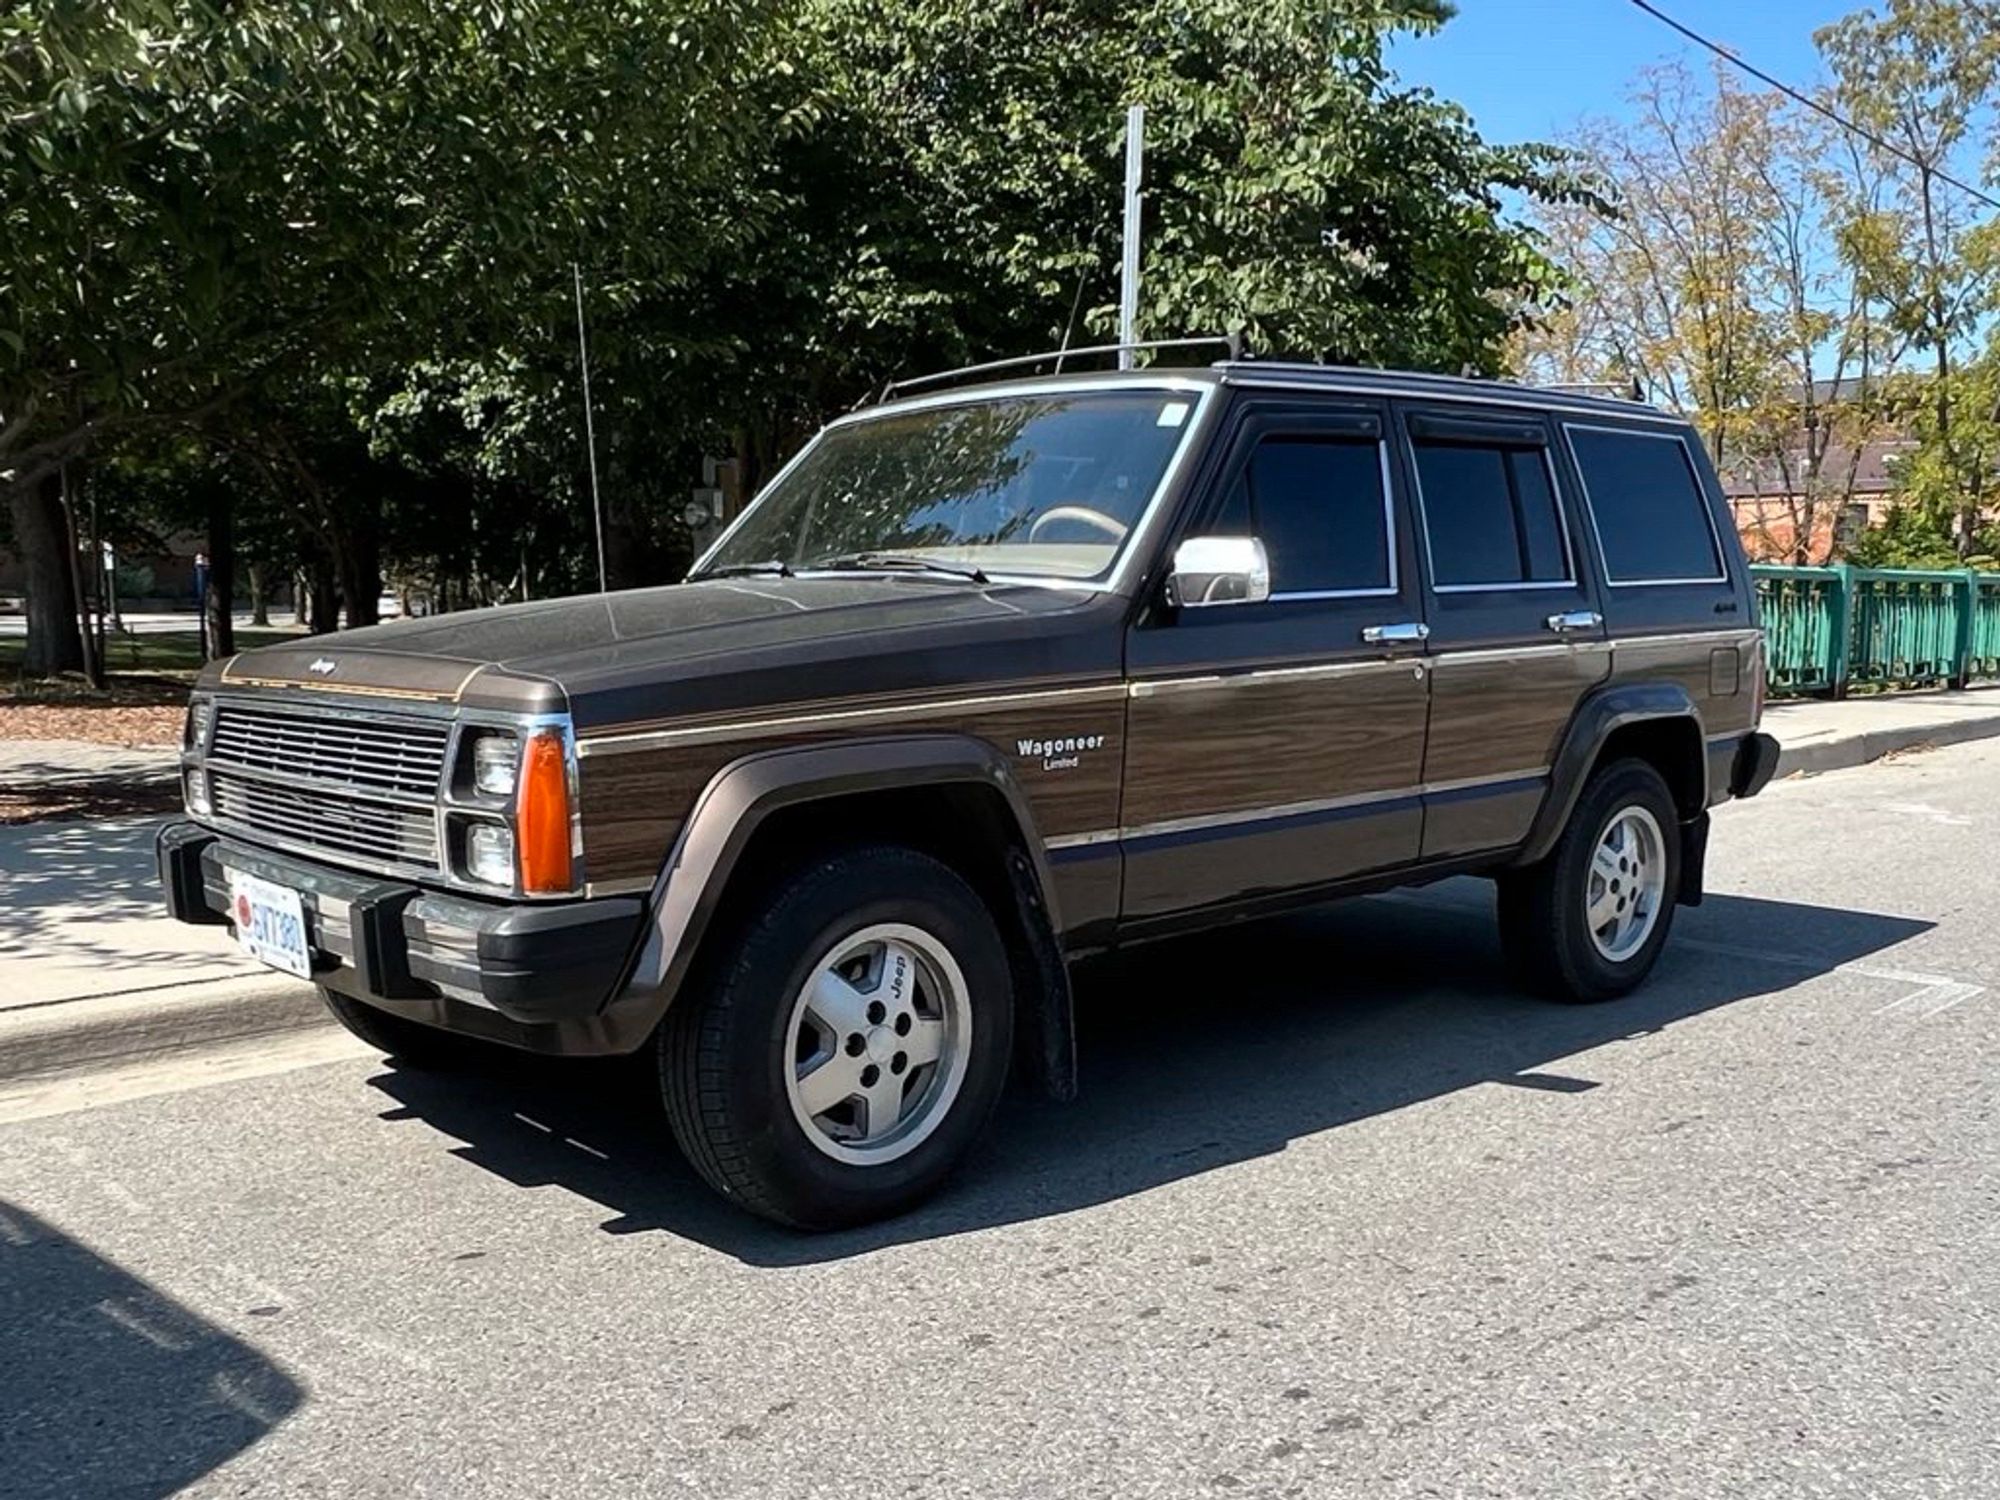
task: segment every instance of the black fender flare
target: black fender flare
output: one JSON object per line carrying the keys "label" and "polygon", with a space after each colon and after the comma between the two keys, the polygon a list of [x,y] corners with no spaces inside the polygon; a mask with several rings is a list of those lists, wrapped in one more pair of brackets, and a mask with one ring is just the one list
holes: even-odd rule
{"label": "black fender flare", "polygon": [[998,748],[973,736],[947,733],[850,740],[756,753],[733,762],[717,773],[698,796],[655,880],[642,939],[606,1014],[625,1037],[649,1032],[674,1001],[743,855],[761,826],[776,812],[806,803],[926,786],[971,785],[998,791],[1012,820],[1017,844],[1005,862],[1032,958],[1025,975],[1038,981],[1016,1021],[1028,1026],[1045,1085],[1058,1097],[1071,1097],[1075,1086],[1073,1005],[1060,943],[1062,927],[1043,844],[1024,793]]}
{"label": "black fender flare", "polygon": [[[1585,696],[1571,717],[1551,768],[1549,789],[1514,864],[1529,865],[1544,859],[1559,838],[1606,741],[1617,730],[1636,723],[1679,720],[1688,722],[1698,750],[1705,749],[1700,712],[1687,690],[1678,683],[1655,680],[1605,684]],[[1706,753],[1697,753],[1697,765],[1704,784],[1700,807],[1708,801]]]}

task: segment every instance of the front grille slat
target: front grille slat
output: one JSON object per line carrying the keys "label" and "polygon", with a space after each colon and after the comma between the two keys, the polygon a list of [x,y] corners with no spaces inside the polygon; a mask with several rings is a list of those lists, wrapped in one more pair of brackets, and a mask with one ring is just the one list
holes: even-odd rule
{"label": "front grille slat", "polygon": [[216,816],[226,823],[347,861],[406,870],[436,871],[442,866],[434,808],[450,737],[450,725],[433,720],[375,718],[363,721],[289,709],[279,710],[225,701],[219,704],[207,755]]}

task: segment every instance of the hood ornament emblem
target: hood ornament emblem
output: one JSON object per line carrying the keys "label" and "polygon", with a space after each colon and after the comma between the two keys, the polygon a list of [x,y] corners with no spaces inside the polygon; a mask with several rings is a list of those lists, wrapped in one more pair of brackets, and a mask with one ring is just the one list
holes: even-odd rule
{"label": "hood ornament emblem", "polygon": [[335,672],[337,665],[336,661],[329,658],[321,657],[311,662],[306,670],[318,676],[328,676]]}

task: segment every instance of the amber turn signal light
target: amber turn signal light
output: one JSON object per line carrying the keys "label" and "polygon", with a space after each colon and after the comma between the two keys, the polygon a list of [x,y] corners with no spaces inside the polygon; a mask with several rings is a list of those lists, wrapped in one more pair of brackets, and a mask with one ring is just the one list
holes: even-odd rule
{"label": "amber turn signal light", "polygon": [[546,730],[533,734],[526,742],[519,785],[516,826],[520,880],[525,893],[567,893],[573,886],[569,779],[562,736],[558,731]]}

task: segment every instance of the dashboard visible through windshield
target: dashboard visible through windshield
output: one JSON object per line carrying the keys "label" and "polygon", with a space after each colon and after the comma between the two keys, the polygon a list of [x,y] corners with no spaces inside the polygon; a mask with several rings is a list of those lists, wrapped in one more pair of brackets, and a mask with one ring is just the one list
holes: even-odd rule
{"label": "dashboard visible through windshield", "polygon": [[1106,578],[1147,509],[1189,427],[1197,397],[1186,390],[1128,389],[1000,396],[885,414],[831,427],[760,497],[694,576],[741,571],[806,571],[930,565],[927,571],[1089,581]]}

